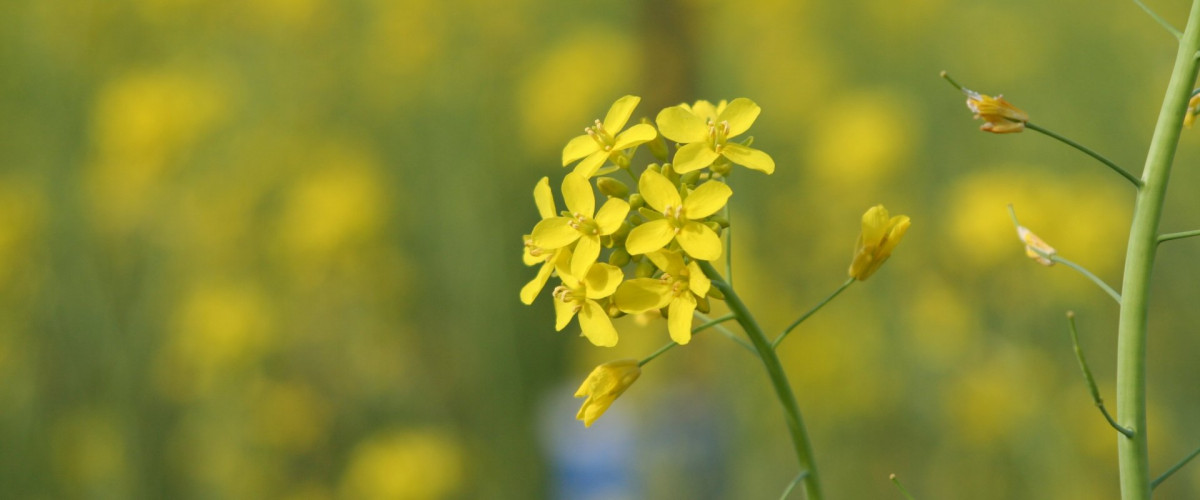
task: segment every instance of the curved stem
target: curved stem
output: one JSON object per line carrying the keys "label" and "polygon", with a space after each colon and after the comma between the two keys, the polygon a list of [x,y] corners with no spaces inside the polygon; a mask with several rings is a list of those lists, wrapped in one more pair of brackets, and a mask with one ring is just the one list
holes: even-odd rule
{"label": "curved stem", "polygon": [[778,346],[790,332],[809,317],[831,301],[843,291],[856,281],[854,277],[851,277],[837,288],[834,292],[801,316],[791,324],[772,342],[771,347],[773,349],[777,348]]}
{"label": "curved stem", "polygon": [[1117,173],[1123,176],[1137,187],[1141,187],[1144,182],[1110,160],[1091,149],[1057,133],[1030,122],[1025,123],[1026,128],[1039,132],[1047,136],[1055,139],[1084,153],[1099,161]]}
{"label": "curved stem", "polygon": [[1105,282],[1085,268],[1071,261],[1056,255],[1047,256],[1051,261],[1063,264],[1068,266],[1082,274],[1102,289],[1117,302],[1121,303],[1121,295]]}
{"label": "curved stem", "polygon": [[799,473],[793,480],[785,489],[781,495],[780,500],[786,500],[787,498],[798,484],[808,476],[809,472],[807,470]]}
{"label": "curved stem", "polygon": [[799,462],[800,469],[809,473],[803,480],[807,500],[821,500],[823,496],[819,481],[819,476],[813,456],[812,448],[792,389],[780,362],[763,331],[733,288],[726,283],[718,271],[708,261],[698,261],[702,269],[716,287],[724,294],[726,303],[758,352],[784,411],[785,419],[792,438],[792,443]]}
{"label": "curved stem", "polygon": [[1110,425],[1116,430],[1127,437],[1134,437],[1132,431],[1119,425],[1113,418],[1107,410],[1099,393],[1098,387],[1088,366],[1082,349],[1079,342],[1075,320],[1075,316],[1073,312],[1068,312],[1067,315],[1069,326],[1069,330],[1076,357],[1079,365],[1087,383],[1094,403],[1099,409],[1104,417]]}
{"label": "curved stem", "polygon": [[1121,491],[1123,500],[1146,500],[1150,498],[1151,485],[1149,476],[1146,407],[1146,359],[1148,295],[1158,238],[1157,234],[1171,168],[1178,142],[1187,105],[1200,62],[1194,56],[1200,48],[1200,0],[1193,0],[1187,24],[1180,42],[1175,62],[1152,138],[1143,173],[1143,185],[1137,195],[1127,250],[1118,336],[1117,381],[1117,417],[1121,424],[1135,433],[1134,438],[1118,437]]}
{"label": "curved stem", "polygon": [[[721,323],[731,320],[736,318],[733,314],[729,314],[716,319],[710,320],[692,329],[693,335],[711,327],[717,327]],[[638,362],[638,367],[643,366],[679,344],[672,341],[657,350],[645,358]]]}

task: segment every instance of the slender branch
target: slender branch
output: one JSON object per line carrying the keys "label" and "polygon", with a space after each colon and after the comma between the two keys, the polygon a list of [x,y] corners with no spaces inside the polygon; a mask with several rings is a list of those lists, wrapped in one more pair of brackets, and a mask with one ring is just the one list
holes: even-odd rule
{"label": "slender branch", "polygon": [[1155,20],[1159,24],[1174,36],[1177,40],[1182,37],[1182,33],[1140,0],[1133,0],[1138,6]]}
{"label": "slender branch", "polygon": [[793,446],[801,469],[809,472],[803,481],[807,500],[822,500],[823,496],[812,449],[795,396],[781,364],[762,329],[732,287],[725,281],[709,261],[698,261],[701,268],[711,281],[723,294],[730,311],[737,316],[737,320],[757,350],[785,414],[785,421],[789,429]]}
{"label": "slender branch", "polygon": [[809,472],[806,470],[801,472],[800,472],[786,488],[780,498],[780,500],[786,500],[795,487],[808,476]]}
{"label": "slender branch", "polygon": [[[1102,289],[1119,304],[1121,301],[1121,295],[1101,279],[1083,267],[1067,259],[1055,255],[1051,255],[1046,257],[1054,262],[1063,264],[1074,269],[1085,276]],[[1034,252],[1042,253],[1035,249]]]}
{"label": "slender branch", "polygon": [[1171,75],[1158,116],[1143,169],[1143,184],[1137,193],[1127,248],[1117,344],[1116,405],[1118,422],[1136,433],[1134,439],[1118,439],[1118,452],[1122,500],[1146,500],[1150,498],[1149,458],[1146,407],[1146,357],[1149,290],[1158,240],[1158,227],[1161,219],[1171,168],[1177,148],[1187,106],[1200,65],[1195,55],[1200,49],[1200,0],[1193,0],[1187,24],[1180,42]]}
{"label": "slender branch", "polygon": [[1133,175],[1107,158],[1091,149],[1057,133],[1030,122],[1024,122],[1027,128],[1041,133],[1076,149],[1099,161],[1114,171],[1124,177],[1137,187],[1141,187],[1143,184],[1142,180]]}
{"label": "slender branch", "polygon": [[915,500],[914,498],[906,489],[900,482],[897,476],[894,473],[889,476],[889,478],[896,486],[904,496],[908,500]]}
{"label": "slender branch", "polygon": [[776,349],[778,346],[790,332],[809,317],[815,313],[841,293],[844,290],[856,281],[854,277],[850,277],[831,294],[788,326],[771,344],[771,349]]}
{"label": "slender branch", "polygon": [[732,287],[733,283],[732,250],[732,228],[731,209],[728,203],[724,207],[726,221],[728,224],[725,229],[726,236],[725,239],[725,260],[726,280]]}
{"label": "slender branch", "polygon": [[1184,466],[1194,458],[1200,454],[1200,448],[1198,448],[1192,452],[1151,482],[1151,489],[1155,488],[1174,473]]}
{"label": "slender branch", "polygon": [[1069,311],[1067,314],[1070,335],[1074,350],[1078,363],[1087,383],[1094,403],[1099,409],[1110,425],[1120,433],[1128,438],[1134,438],[1133,431],[1119,425],[1113,418],[1107,410],[1103,402],[1093,376],[1088,366],[1082,349],[1079,342],[1075,320],[1075,315],[1073,311]]}
{"label": "slender branch", "polygon": [[1193,230],[1191,231],[1187,231],[1174,233],[1170,233],[1161,235],[1157,237],[1157,243],[1162,243],[1166,241],[1191,237],[1196,236],[1200,236],[1200,230]]}
{"label": "slender branch", "polygon": [[[720,323],[735,319],[735,315],[729,314],[718,318],[710,320],[692,329],[692,334],[694,335],[702,331],[711,327],[721,328]],[[639,367],[643,366],[679,344],[673,341],[671,341],[648,356],[637,363]],[[740,339],[736,339],[740,342]]]}
{"label": "slender branch", "polygon": [[[750,343],[743,339],[720,323],[722,323],[730,319],[735,319],[733,315],[726,315],[719,321],[712,324],[713,329],[722,335],[738,344],[754,356],[758,355],[755,349]],[[695,310],[693,315],[701,321],[707,323],[714,322],[708,316]]]}

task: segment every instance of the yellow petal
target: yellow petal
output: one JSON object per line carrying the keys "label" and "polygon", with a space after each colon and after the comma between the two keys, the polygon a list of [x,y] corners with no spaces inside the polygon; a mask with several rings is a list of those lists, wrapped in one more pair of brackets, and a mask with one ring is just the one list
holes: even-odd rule
{"label": "yellow petal", "polygon": [[618,198],[610,198],[600,209],[593,220],[597,224],[601,235],[609,235],[619,229],[630,209],[629,204],[623,200]]}
{"label": "yellow petal", "polygon": [[542,266],[535,277],[522,288],[520,294],[521,301],[526,305],[531,305],[544,287],[550,276],[554,268],[553,263],[547,260]]}
{"label": "yellow petal", "polygon": [[530,235],[524,235],[523,239],[526,243],[523,248],[523,253],[522,257],[523,261],[526,266],[531,266],[539,264],[547,260],[545,255],[533,255],[532,250],[538,247],[532,245]]}
{"label": "yellow petal", "polygon": [[599,304],[592,300],[586,300],[582,309],[579,314],[580,325],[583,333],[594,345],[602,347],[611,347],[617,344],[618,336],[610,318]]}
{"label": "yellow petal", "polygon": [[693,296],[688,293],[684,293],[671,300],[668,309],[668,330],[672,340],[681,345],[685,345],[690,342],[692,324],[693,320],[692,316],[696,306],[696,302]]}
{"label": "yellow petal", "polygon": [[614,300],[620,310],[629,314],[638,314],[648,311],[661,308],[667,305],[671,299],[670,288],[663,280],[648,278],[636,278],[621,283],[614,295]]}
{"label": "yellow petal", "polygon": [[775,169],[775,164],[773,159],[765,152],[736,143],[725,143],[721,154],[734,163],[755,170],[768,174],[772,174]]}
{"label": "yellow petal", "polygon": [[570,274],[575,277],[581,278],[585,276],[593,263],[595,263],[599,255],[601,246],[598,235],[582,235],[578,243],[575,248],[573,256],[570,263]]}
{"label": "yellow petal", "polygon": [[675,237],[674,229],[668,220],[663,219],[646,222],[632,229],[626,239],[626,250],[632,255],[637,255],[661,249]]}
{"label": "yellow petal", "polygon": [[607,160],[610,156],[610,152],[598,148],[596,151],[589,155],[576,165],[572,172],[585,178],[589,178],[593,176]]}
{"label": "yellow petal", "polygon": [[683,256],[679,252],[663,249],[656,251],[647,253],[646,256],[661,270],[670,274],[680,274],[684,269]]}
{"label": "yellow petal", "polygon": [[579,231],[570,226],[573,219],[565,217],[552,217],[554,218],[544,219],[535,226],[531,234],[531,239],[533,244],[543,249],[555,249],[568,245],[577,239],[580,235]]}
{"label": "yellow petal", "polygon": [[891,218],[888,223],[888,231],[880,249],[880,253],[886,255],[890,255],[903,237],[911,223],[908,216],[900,215]]}
{"label": "yellow petal", "polygon": [[710,166],[720,155],[713,149],[711,144],[707,142],[696,142],[684,146],[678,149],[674,157],[673,169],[678,173],[682,174],[701,169]]}
{"label": "yellow petal", "polygon": [[641,176],[639,182],[639,191],[646,203],[660,212],[664,212],[669,206],[679,206],[682,202],[676,186],[662,174],[647,169]]}
{"label": "yellow petal", "polygon": [[592,154],[600,150],[600,146],[598,142],[589,135],[586,134],[577,136],[570,140],[562,152],[562,165],[565,166],[574,161]]}
{"label": "yellow petal", "polygon": [[590,219],[593,216],[595,208],[595,196],[591,186],[586,177],[574,172],[566,175],[563,181],[562,188],[564,199],[568,209],[573,214],[579,214]]}
{"label": "yellow petal", "polygon": [[549,185],[549,181],[548,177],[543,177],[537,184],[533,192],[536,206],[540,215],[544,219],[551,218],[556,216],[557,212],[551,189]]}
{"label": "yellow petal", "polygon": [[711,282],[698,265],[696,261],[692,261],[688,263],[689,275],[689,288],[691,292],[701,297],[705,296],[708,292],[711,286]]}
{"label": "yellow petal", "polygon": [[715,213],[725,206],[728,199],[732,194],[732,190],[725,183],[717,181],[707,181],[689,194],[683,202],[684,212],[689,219],[694,220],[706,217]]}
{"label": "yellow petal", "polygon": [[755,121],[759,115],[761,110],[759,106],[748,98],[737,98],[730,102],[722,112],[717,121],[719,123],[725,121],[729,123],[729,131],[726,136],[730,138],[737,136],[747,131]]}
{"label": "yellow petal", "polygon": [[638,124],[621,133],[616,137],[613,149],[619,151],[654,140],[659,135],[655,128],[648,124]]}
{"label": "yellow petal", "polygon": [[886,208],[882,205],[877,205],[872,207],[863,215],[861,225],[862,237],[863,245],[873,247],[878,245],[882,240],[887,230],[887,225],[889,220],[889,214]]}
{"label": "yellow petal", "polygon": [[692,113],[706,121],[709,120],[716,122],[720,114],[717,107],[707,100],[698,100],[689,108]]}
{"label": "yellow petal", "polygon": [[586,296],[590,299],[599,299],[610,296],[615,292],[622,281],[624,275],[620,268],[606,263],[596,263],[591,266],[587,273],[585,280]]}
{"label": "yellow petal", "polygon": [[688,222],[676,236],[676,240],[686,253],[695,259],[712,261],[719,258],[722,252],[721,241],[714,231],[703,224],[696,222]]}
{"label": "yellow petal", "polygon": [[640,97],[636,96],[628,95],[617,100],[610,108],[603,121],[603,125],[606,131],[610,134],[617,134],[624,127],[632,113],[640,101]]}
{"label": "yellow petal", "polygon": [[656,117],[656,121],[660,133],[666,138],[678,143],[693,143],[707,140],[709,136],[709,126],[703,118],[697,116],[683,106],[673,106],[662,110]]}
{"label": "yellow petal", "polygon": [[556,315],[556,331],[561,331],[570,321],[576,313],[574,302],[566,302],[556,299],[553,301]]}

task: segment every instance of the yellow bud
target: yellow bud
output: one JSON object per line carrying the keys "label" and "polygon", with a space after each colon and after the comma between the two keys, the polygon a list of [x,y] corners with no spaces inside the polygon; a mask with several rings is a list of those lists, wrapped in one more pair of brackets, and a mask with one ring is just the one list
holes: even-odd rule
{"label": "yellow bud", "polygon": [[582,420],[587,428],[606,411],[616,399],[632,385],[640,376],[641,370],[637,360],[628,359],[605,363],[597,367],[591,372],[577,391],[575,397],[586,397],[577,415],[577,420]]}
{"label": "yellow bud", "polygon": [[627,199],[630,191],[628,186],[619,180],[609,177],[600,177],[596,179],[596,185],[599,191],[606,196],[623,199]]}
{"label": "yellow bud", "polygon": [[652,171],[657,173],[661,173],[663,171],[662,170],[659,164],[653,164],[653,163],[647,166],[647,170]]}
{"label": "yellow bud", "polygon": [[890,217],[886,208],[882,205],[878,205],[869,209],[862,217],[862,231],[857,241],[853,259],[849,271],[849,275],[860,281],[869,278],[890,256],[892,251],[900,241],[910,225],[910,218],[902,215]]}

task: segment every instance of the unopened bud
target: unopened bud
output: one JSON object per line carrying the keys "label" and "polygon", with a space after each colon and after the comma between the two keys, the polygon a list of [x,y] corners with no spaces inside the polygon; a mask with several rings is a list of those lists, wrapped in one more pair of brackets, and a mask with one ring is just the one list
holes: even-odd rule
{"label": "unopened bud", "polygon": [[631,230],[633,226],[629,221],[623,221],[616,231],[611,235],[612,238],[615,243],[623,243]]}
{"label": "unopened bud", "polygon": [[709,221],[704,224],[711,229],[719,235],[723,227],[718,223],[713,221]]}
{"label": "unopened bud", "polygon": [[609,264],[618,267],[623,267],[631,262],[631,255],[623,248],[615,248],[611,253],[608,260]]}
{"label": "unopened bud", "polygon": [[711,309],[710,304],[706,296],[704,297],[700,297],[697,301],[697,305],[696,310],[701,313],[705,314],[709,313]]}
{"label": "unopened bud", "polygon": [[657,173],[661,173],[661,165],[652,163],[647,166],[647,171],[652,171]]}
{"label": "unopened bud", "polygon": [[630,195],[629,200],[630,207],[632,210],[636,210],[644,206],[644,200],[640,193],[635,193]]}
{"label": "unopened bud", "polygon": [[635,270],[635,277],[642,278],[647,278],[652,277],[656,269],[656,267],[650,259],[642,259],[638,264]]}
{"label": "unopened bud", "polygon": [[706,296],[714,299],[721,300],[726,300],[723,294],[717,286],[711,286],[708,291]]}
{"label": "unopened bud", "polygon": [[629,189],[627,185],[616,179],[609,177],[600,177],[596,179],[596,184],[599,191],[606,196],[623,199],[627,199],[629,195]]}
{"label": "unopened bud", "polygon": [[700,179],[701,171],[697,170],[681,175],[680,179],[681,184],[688,185],[695,185],[698,181]]}

